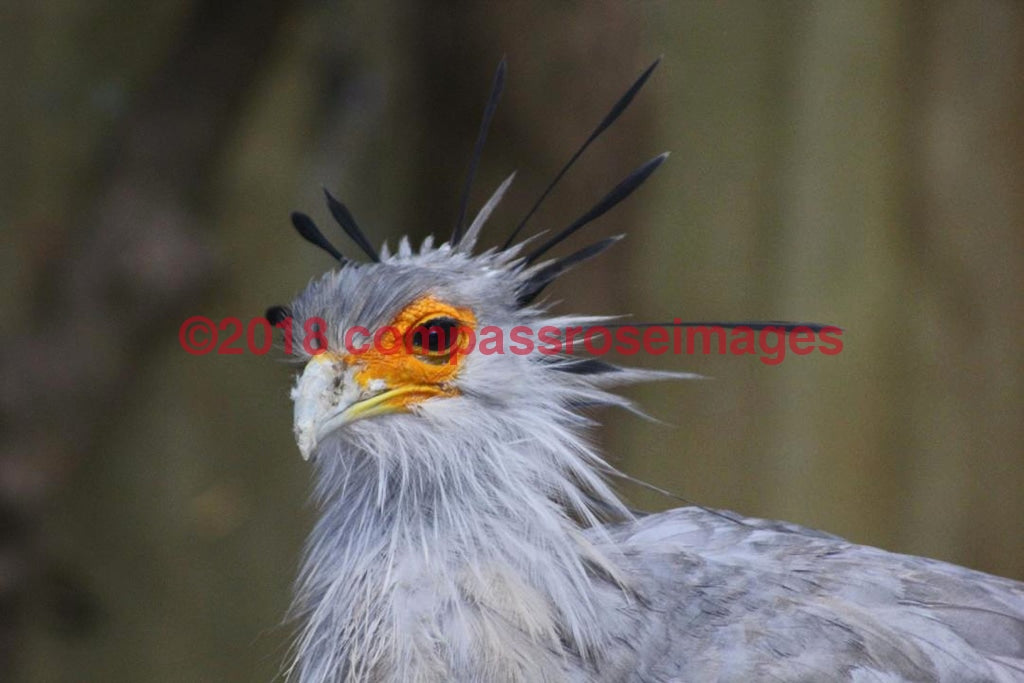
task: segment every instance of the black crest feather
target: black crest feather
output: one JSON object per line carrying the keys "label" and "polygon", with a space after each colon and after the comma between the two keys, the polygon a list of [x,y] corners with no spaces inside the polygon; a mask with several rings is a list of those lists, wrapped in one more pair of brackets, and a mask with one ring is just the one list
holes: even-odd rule
{"label": "black crest feather", "polygon": [[339,250],[331,244],[308,215],[300,212],[292,212],[291,217],[292,224],[300,235],[309,242],[329,253],[333,257],[340,262],[344,263],[345,259]]}
{"label": "black crest feather", "polygon": [[327,189],[323,188],[324,193],[329,210],[335,220],[371,261],[380,263],[380,256],[359,227],[351,213],[346,206],[334,197]]}
{"label": "black crest feather", "polygon": [[456,246],[461,240],[473,182],[492,120],[504,87],[507,68],[507,60],[503,57],[495,73],[490,95],[486,104],[478,135],[471,158],[469,168],[462,192],[458,217],[451,238],[451,245]]}
{"label": "black crest feather", "polygon": [[623,371],[621,367],[606,362],[591,358],[583,358],[554,362],[549,366],[556,371],[581,375],[590,375],[614,373]]}
{"label": "black crest feather", "polygon": [[668,156],[667,152],[650,160],[634,171],[617,185],[589,210],[574,222],[541,245],[524,258],[524,263],[529,265],[549,250],[570,236],[579,229],[602,215],[626,198],[642,184],[664,161]]}
{"label": "black crest feather", "polygon": [[527,279],[518,292],[517,302],[521,306],[529,304],[542,292],[545,287],[575,265],[598,255],[619,241],[624,236],[620,235],[602,240],[541,268]]}
{"label": "black crest feather", "polygon": [[269,323],[273,326],[292,317],[292,313],[290,307],[279,305],[269,307],[266,311],[265,316]]}
{"label": "black crest feather", "polygon": [[602,323],[602,327],[610,328],[633,327],[641,328],[654,327],[670,328],[675,327],[692,328],[697,327],[720,328],[727,329],[746,328],[756,331],[767,330],[769,329],[782,332],[792,332],[803,327],[814,332],[830,330],[842,331],[842,328],[828,324],[805,322],[776,321],[672,321],[670,322],[636,322]]}
{"label": "black crest feather", "polygon": [[561,179],[588,147],[595,140],[626,110],[636,95],[662,60],[660,56],[646,69],[619,99],[588,137],[556,175],[545,189],[525,216],[516,227],[504,244],[502,248],[507,249],[514,241],[523,228]]}
{"label": "black crest feather", "polygon": [[[522,257],[521,267],[525,269],[580,229],[609,211],[635,191],[667,159],[668,153],[663,153],[641,165],[613,188],[582,216]],[[519,234],[562,178],[593,142],[618,119],[628,107],[660,62],[660,58],[652,63],[614,104],[607,114],[550,182],[501,248],[508,249]],[[460,201],[458,218],[452,233],[451,244],[457,246],[465,235],[464,226],[473,183],[492,121],[505,84],[507,64],[503,57],[496,70],[471,158]],[[520,286],[516,295],[519,306],[529,305],[552,282],[574,266],[598,255],[621,239],[621,235],[601,240],[560,259],[545,264],[529,274]],[[670,322],[631,322],[605,323],[600,326],[608,329],[626,327],[700,327],[734,329],[769,330],[787,333],[803,328],[815,332],[842,330],[836,326],[818,323],[777,321],[683,321],[676,319]],[[328,210],[344,231],[372,262],[380,262],[380,257],[346,206],[324,188]],[[293,212],[290,219],[298,233],[305,239],[328,253],[343,265],[348,261],[323,234],[309,216],[300,212]],[[592,359],[557,362],[555,369],[572,374],[600,374],[621,371],[617,366]],[[292,316],[290,308],[283,306],[274,306],[266,310],[266,319],[274,326]]]}

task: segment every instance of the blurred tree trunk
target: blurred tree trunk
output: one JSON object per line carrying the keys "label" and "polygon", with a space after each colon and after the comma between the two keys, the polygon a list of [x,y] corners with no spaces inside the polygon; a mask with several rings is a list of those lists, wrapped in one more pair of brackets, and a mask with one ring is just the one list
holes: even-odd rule
{"label": "blurred tree trunk", "polygon": [[[26,595],[34,589],[62,628],[75,629],[90,622],[85,578],[50,556],[38,537],[40,520],[68,473],[94,454],[133,388],[146,397],[153,388],[135,385],[138,355],[172,315],[211,281],[212,256],[201,226],[218,153],[248,89],[261,70],[290,4],[275,0],[217,1],[195,3],[176,43],[111,136],[90,169],[95,179],[85,185],[89,194],[62,208],[75,229],[60,230],[68,244],[51,248],[50,259],[35,264],[39,271],[30,275],[42,286],[28,294],[35,299],[15,338],[4,342],[19,351],[4,358],[1,404],[4,425],[9,426],[0,461],[0,678],[12,679],[25,644],[22,637]],[[23,21],[46,20],[42,9],[24,9]]]}
{"label": "blurred tree trunk", "polygon": [[[677,65],[665,119],[669,137],[684,142],[658,212],[674,218],[647,226],[651,245],[636,252],[644,290],[658,293],[641,317],[815,319],[844,326],[845,350],[837,357],[790,358],[774,369],[750,359],[684,359],[687,368],[714,376],[719,381],[676,390],[647,389],[641,402],[676,406],[654,414],[684,427],[657,436],[649,426],[629,423],[614,434],[613,450],[629,454],[628,469],[706,504],[738,508],[748,514],[791,519],[888,548],[927,555],[1024,578],[1024,545],[1004,540],[1018,537],[1024,513],[1024,395],[1022,355],[1014,351],[1024,330],[1024,127],[1024,6],[1014,2],[915,4],[881,1],[858,3],[684,5],[668,24],[677,40],[667,59]],[[673,505],[641,492],[647,505]]]}
{"label": "blurred tree trunk", "polygon": [[[923,61],[924,73],[906,84],[918,93],[920,105],[907,130],[910,151],[907,171],[914,194],[909,199],[902,249],[908,260],[908,275],[902,295],[913,300],[918,357],[915,361],[911,444],[918,458],[905,487],[909,522],[900,541],[913,551],[936,553],[1024,579],[1024,544],[1004,542],[1020,536],[1024,510],[1024,359],[1019,351],[1024,332],[1024,15],[1022,3],[1001,1],[979,5],[961,1],[929,6],[920,23],[921,50],[912,56]],[[891,386],[894,395],[908,387]]]}

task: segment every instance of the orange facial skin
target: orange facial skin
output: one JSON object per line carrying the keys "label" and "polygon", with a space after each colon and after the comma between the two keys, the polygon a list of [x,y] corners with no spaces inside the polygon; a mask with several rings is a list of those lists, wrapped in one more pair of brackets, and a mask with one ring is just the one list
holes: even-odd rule
{"label": "orange facial skin", "polygon": [[[408,410],[409,406],[432,397],[458,395],[451,381],[459,371],[465,357],[458,352],[466,347],[466,330],[475,330],[476,318],[468,308],[454,307],[431,296],[426,296],[415,301],[405,308],[383,329],[374,333],[374,340],[364,352],[346,354],[342,358],[345,364],[361,366],[354,376],[362,389],[369,389],[374,382],[380,381],[388,391],[387,407],[392,410]],[[457,321],[459,331],[456,341],[447,348],[434,351],[424,348],[410,348],[411,331],[421,327],[428,328],[428,323],[440,319]]]}

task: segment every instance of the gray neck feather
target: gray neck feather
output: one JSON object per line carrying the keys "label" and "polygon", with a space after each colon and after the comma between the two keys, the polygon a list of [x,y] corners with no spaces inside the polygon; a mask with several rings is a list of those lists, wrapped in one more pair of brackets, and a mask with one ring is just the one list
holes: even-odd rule
{"label": "gray neck feather", "polygon": [[[345,435],[326,441],[317,456],[316,500],[322,512],[308,543],[292,615],[303,623],[290,674],[304,683],[344,680],[455,680],[458,672],[491,672],[491,680],[550,680],[548,673],[593,662],[611,637],[599,616],[626,598],[616,574],[616,559],[604,542],[599,550],[568,512],[593,524],[592,502],[629,516],[615,495],[594,472],[606,466],[575,433],[583,421],[573,413],[556,414],[529,430],[511,430],[509,417],[496,412],[477,421],[473,430],[424,430],[423,416],[397,416],[362,430],[357,422]],[[436,434],[475,434],[472,442],[435,441]]]}

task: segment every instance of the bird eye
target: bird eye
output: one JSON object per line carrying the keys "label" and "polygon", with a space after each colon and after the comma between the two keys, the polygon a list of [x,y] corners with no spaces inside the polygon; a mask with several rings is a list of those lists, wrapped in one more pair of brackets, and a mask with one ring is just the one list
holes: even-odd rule
{"label": "bird eye", "polygon": [[439,317],[430,319],[414,327],[412,331],[412,347],[414,351],[430,355],[447,354],[457,342],[459,326],[459,321],[448,317]]}

